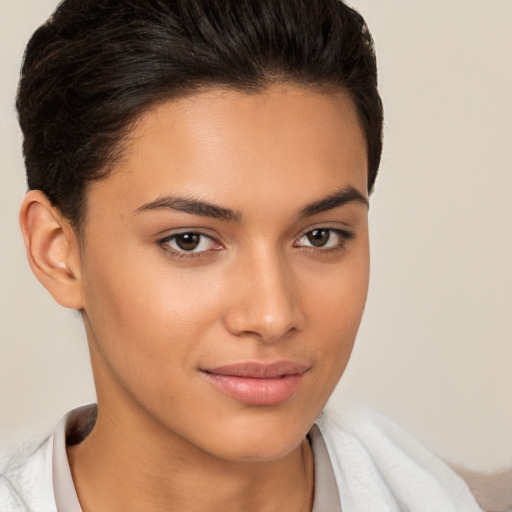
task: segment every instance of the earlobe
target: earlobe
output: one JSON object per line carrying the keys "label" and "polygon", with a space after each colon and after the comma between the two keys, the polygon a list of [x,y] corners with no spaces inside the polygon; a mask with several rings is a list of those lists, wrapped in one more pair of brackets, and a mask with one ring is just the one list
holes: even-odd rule
{"label": "earlobe", "polygon": [[38,279],[58,303],[65,307],[72,309],[82,309],[82,295],[80,275],[80,254],[78,241],[75,233],[69,223],[50,202],[43,192],[36,190],[28,192],[23,201],[20,211],[20,224],[26,248],[28,260],[32,270]]}

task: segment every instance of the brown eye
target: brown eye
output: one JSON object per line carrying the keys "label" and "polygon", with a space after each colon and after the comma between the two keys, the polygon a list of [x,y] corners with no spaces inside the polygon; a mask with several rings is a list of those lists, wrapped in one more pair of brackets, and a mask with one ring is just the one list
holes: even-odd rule
{"label": "brown eye", "polygon": [[182,253],[180,254],[191,253],[196,254],[201,253],[215,249],[217,245],[213,239],[207,235],[199,232],[183,232],[181,233],[177,233],[165,238],[159,242],[162,246],[166,246],[176,253]]}
{"label": "brown eye", "polygon": [[329,241],[330,237],[330,230],[324,229],[316,229],[311,231],[306,235],[309,242],[315,247],[322,247],[326,245]]}
{"label": "brown eye", "polygon": [[325,251],[334,250],[343,248],[345,243],[354,237],[354,233],[348,231],[335,228],[318,228],[309,231],[294,243],[294,247],[313,248]]}
{"label": "brown eye", "polygon": [[201,239],[201,235],[196,233],[182,233],[184,234],[175,235],[174,239],[177,246],[181,249],[185,251],[191,251],[195,250],[199,246]]}

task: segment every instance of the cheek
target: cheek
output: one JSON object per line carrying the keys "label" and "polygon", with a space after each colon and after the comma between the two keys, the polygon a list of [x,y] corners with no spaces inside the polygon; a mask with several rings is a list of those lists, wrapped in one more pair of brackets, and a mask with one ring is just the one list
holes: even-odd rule
{"label": "cheek", "polygon": [[193,356],[196,352],[200,327],[194,314],[197,310],[190,305],[192,298],[188,287],[168,278],[164,273],[153,271],[143,273],[141,268],[134,268],[133,262],[118,260],[115,265],[106,262],[95,267],[88,277],[86,323],[89,327],[89,341],[98,391],[112,388],[112,383],[116,382],[116,389],[123,389],[126,395],[156,411],[163,407],[162,401],[172,401],[175,392],[187,397],[187,390],[183,390],[182,382],[186,382],[185,374],[196,364]]}
{"label": "cheek", "polygon": [[85,315],[95,343],[105,361],[118,377],[125,374],[132,378],[139,375],[146,380],[150,378],[148,374],[167,382],[169,378],[169,367],[179,373],[178,366],[186,368],[193,366],[204,334],[217,320],[219,315],[219,285],[211,274],[200,269],[189,271],[177,269],[155,251],[141,250],[134,247],[113,258],[113,245],[101,244],[101,250],[94,251],[91,247],[84,269],[85,295]]}
{"label": "cheek", "polygon": [[360,237],[360,241],[350,249],[342,260],[334,265],[322,267],[312,271],[309,277],[308,282],[313,284],[304,284],[307,289],[305,296],[311,299],[311,308],[317,310],[317,315],[326,326],[338,326],[342,331],[346,330],[350,331],[357,330],[364,308],[368,291],[369,275],[369,253],[367,237]]}
{"label": "cheek", "polygon": [[310,319],[313,323],[312,332],[316,343],[314,343],[317,359],[325,369],[325,373],[329,381],[338,381],[349,359],[362,317],[367,297],[369,272],[369,255],[366,242],[353,257],[347,258],[346,262],[324,276],[316,290],[309,290],[307,294],[309,298]]}

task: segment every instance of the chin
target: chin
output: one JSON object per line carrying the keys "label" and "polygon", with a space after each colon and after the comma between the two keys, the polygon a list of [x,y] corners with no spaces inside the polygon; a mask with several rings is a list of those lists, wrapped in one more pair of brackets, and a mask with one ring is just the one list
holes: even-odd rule
{"label": "chin", "polygon": [[230,461],[235,462],[265,463],[275,461],[285,457],[296,449],[300,445],[304,438],[304,436],[292,443],[289,439],[280,442],[275,440],[270,441],[269,439],[253,442],[253,440],[237,443],[232,443],[218,454],[217,457]]}
{"label": "chin", "polygon": [[242,419],[238,418],[228,422],[218,422],[211,432],[211,436],[204,443],[200,443],[205,450],[216,457],[227,460],[243,462],[269,462],[283,458],[297,448],[305,438],[314,419],[310,423],[303,419],[299,420],[291,415],[264,415],[257,418],[254,414]]}

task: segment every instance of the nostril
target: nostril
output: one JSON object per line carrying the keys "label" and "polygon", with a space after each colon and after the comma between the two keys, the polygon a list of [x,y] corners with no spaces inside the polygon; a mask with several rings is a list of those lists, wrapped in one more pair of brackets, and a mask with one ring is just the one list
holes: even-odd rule
{"label": "nostril", "polygon": [[282,314],[260,314],[254,309],[249,309],[242,311],[239,309],[236,313],[232,311],[226,317],[226,326],[229,332],[234,335],[241,338],[252,338],[271,343],[280,341],[288,338],[293,333],[299,331],[301,323],[297,314],[292,309]]}

